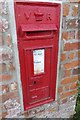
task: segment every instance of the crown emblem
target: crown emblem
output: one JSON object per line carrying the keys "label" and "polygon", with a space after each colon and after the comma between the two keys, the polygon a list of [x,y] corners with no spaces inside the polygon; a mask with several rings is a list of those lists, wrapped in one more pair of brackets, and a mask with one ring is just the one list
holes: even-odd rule
{"label": "crown emblem", "polygon": [[35,19],[37,21],[42,21],[43,17],[44,14],[41,12],[40,11],[38,8],[34,13]]}

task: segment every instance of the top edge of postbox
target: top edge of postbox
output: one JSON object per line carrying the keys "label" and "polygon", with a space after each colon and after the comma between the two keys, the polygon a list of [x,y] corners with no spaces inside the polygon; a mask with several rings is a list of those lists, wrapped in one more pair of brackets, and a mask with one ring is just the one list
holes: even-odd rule
{"label": "top edge of postbox", "polygon": [[33,1],[21,0],[14,0],[15,3],[22,5],[23,4],[24,5],[28,4],[27,5],[31,4],[32,5],[45,5],[43,6],[48,5],[53,6],[57,6],[61,4],[61,2],[51,1],[38,1],[34,0],[36,1],[31,0]]}

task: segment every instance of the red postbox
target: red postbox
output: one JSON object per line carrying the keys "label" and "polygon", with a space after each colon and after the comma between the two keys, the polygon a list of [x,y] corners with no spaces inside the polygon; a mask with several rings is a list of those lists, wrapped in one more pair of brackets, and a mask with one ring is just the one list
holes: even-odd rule
{"label": "red postbox", "polygon": [[46,103],[50,102],[54,100],[55,100],[56,80],[57,70],[58,50],[59,33],[60,23],[60,4],[53,3],[33,2],[15,2],[14,7],[15,5],[15,15],[17,32],[19,56],[20,60],[20,68],[22,85],[23,95],[24,109],[26,110],[33,107]]}

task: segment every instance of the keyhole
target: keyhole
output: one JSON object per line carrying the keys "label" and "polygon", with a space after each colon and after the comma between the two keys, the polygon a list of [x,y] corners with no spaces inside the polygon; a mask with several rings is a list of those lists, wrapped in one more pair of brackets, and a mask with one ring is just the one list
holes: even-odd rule
{"label": "keyhole", "polygon": [[34,81],[34,84],[36,84],[36,81]]}

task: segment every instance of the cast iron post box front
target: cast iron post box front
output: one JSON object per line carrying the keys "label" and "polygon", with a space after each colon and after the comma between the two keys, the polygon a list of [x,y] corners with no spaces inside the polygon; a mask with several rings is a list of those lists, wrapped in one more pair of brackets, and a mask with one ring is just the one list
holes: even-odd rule
{"label": "cast iron post box front", "polygon": [[20,64],[21,77],[23,94],[24,109],[26,110],[39,105],[50,102],[54,100],[55,100],[56,80],[57,70],[58,50],[59,33],[60,21],[60,4],[53,3],[33,2],[15,2],[14,7],[15,5],[15,12],[16,24],[18,41],[18,48],[19,52]]}

